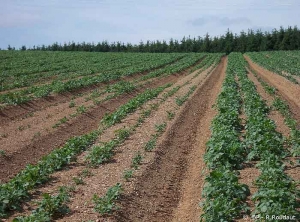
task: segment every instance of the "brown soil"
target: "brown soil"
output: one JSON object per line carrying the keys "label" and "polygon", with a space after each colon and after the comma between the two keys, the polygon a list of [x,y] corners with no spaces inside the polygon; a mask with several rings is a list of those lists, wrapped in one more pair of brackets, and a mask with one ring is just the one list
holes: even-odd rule
{"label": "brown soil", "polygon": [[[162,103],[157,110],[154,110],[150,117],[148,117],[144,123],[134,131],[134,134],[117,149],[112,161],[107,164],[101,165],[97,168],[88,169],[94,174],[94,176],[84,179],[85,185],[77,185],[76,193],[73,193],[70,205],[71,213],[59,221],[79,221],[96,220],[107,221],[101,217],[98,213],[93,212],[93,204],[91,200],[94,193],[102,197],[109,187],[122,180],[123,171],[131,166],[131,160],[138,150],[143,156],[143,163],[139,170],[135,172],[135,175],[142,171],[144,172],[146,166],[153,161],[155,152],[144,152],[144,144],[150,139],[151,134],[155,134],[155,125],[167,122],[168,125],[167,132],[169,128],[169,122],[166,111],[177,112],[178,108],[175,102],[176,97],[185,95],[189,90],[189,86],[202,84],[206,78],[209,69],[201,73],[197,78],[192,79],[194,73],[184,76],[171,87],[165,90],[166,93],[174,87],[182,85],[179,91]],[[48,183],[44,188],[39,188],[35,193],[38,195],[43,192],[48,192],[53,193],[59,186],[66,185],[72,185],[72,178],[85,168],[84,157],[84,153],[78,157],[78,161],[70,166],[65,170],[54,173],[50,184]],[[114,136],[116,130],[125,127],[129,127],[135,124],[143,110],[150,107],[154,104],[161,103],[163,92],[158,98],[148,102],[138,111],[130,115],[121,123],[114,126],[106,130],[100,138],[99,142],[111,140]],[[23,206],[27,212],[31,210],[34,205],[29,204]],[[136,177],[124,184],[125,188],[132,185]],[[15,214],[10,217],[11,219],[19,214]],[[189,84],[185,84],[188,80]]]}
{"label": "brown soil", "polygon": [[296,80],[299,85],[300,83],[300,77],[299,76],[293,75],[287,72],[283,71],[282,70],[282,74],[283,76],[292,77]]}
{"label": "brown soil", "polygon": [[[42,81],[31,85],[30,87],[26,87],[16,88],[10,90],[0,91],[0,95],[3,94],[11,92],[15,92],[27,89],[33,86],[42,86],[51,84],[51,83],[59,77],[59,75],[53,75],[55,76],[51,76],[46,79],[42,79]],[[58,81],[65,82],[66,82],[70,80],[75,80],[80,79],[84,77],[93,77],[99,75],[101,75],[101,73],[97,73],[95,74],[84,75],[76,76],[72,76],[71,78],[60,80]],[[145,71],[141,73],[132,74],[135,75],[133,76],[140,74],[140,75],[144,75],[146,73],[157,70],[158,69],[163,68],[180,60],[181,59],[177,59],[173,61],[159,66],[150,70],[151,71]],[[116,69],[112,69],[108,71],[112,71]],[[124,67],[123,68],[130,66],[128,65]]]}
{"label": "brown soil", "polygon": [[[12,106],[12,105],[2,107],[0,110],[0,125],[3,125],[10,121],[23,118],[34,112],[42,110],[50,106],[55,106],[60,103],[69,102],[75,95],[75,97],[80,94],[90,93],[92,90],[96,89],[103,88],[110,84],[113,84],[121,80],[128,81],[132,81],[136,79],[160,68],[164,68],[166,66],[172,63],[168,63],[159,67],[151,69],[151,70],[140,73],[133,74],[129,76],[125,76],[118,80],[111,81],[108,83],[103,83],[92,85],[88,87],[74,90],[70,92],[66,92],[59,94],[55,94],[48,96],[44,98],[36,99],[23,104],[19,105]],[[177,74],[186,74],[190,70],[197,65],[202,62],[205,57],[203,57],[197,62],[195,64],[179,73]],[[178,61],[177,59],[174,63]]]}
{"label": "brown soil", "polygon": [[[8,158],[4,156],[0,156],[0,179],[2,182],[6,182],[22,169],[29,163],[33,164],[37,162],[41,157],[49,153],[53,149],[61,146],[70,138],[74,136],[78,136],[91,131],[97,129],[99,122],[106,112],[115,110],[116,108],[125,103],[138,94],[143,91],[136,91],[135,93],[123,95],[119,96],[118,98],[107,101],[94,108],[85,114],[78,117],[74,121],[64,125],[54,132],[40,137],[32,141],[32,143],[28,145],[23,147],[16,152]],[[146,87],[154,88],[161,85],[171,82],[175,82],[179,76],[172,75],[161,79],[159,79]]]}
{"label": "brown soil", "polygon": [[[5,151],[6,155],[11,156],[20,149],[31,144],[33,140],[45,135],[50,134],[58,130],[58,128],[76,121],[74,118],[78,118],[81,114],[77,112],[77,108],[81,106],[87,107],[85,113],[90,109],[92,109],[95,105],[93,100],[86,100],[89,96],[94,94],[90,94],[86,96],[81,96],[72,100],[76,106],[69,108],[70,101],[53,106],[48,107],[41,111],[37,111],[30,116],[19,120],[9,121],[11,122],[6,123],[5,127],[0,127],[0,138],[1,142],[0,149]],[[151,79],[146,81],[140,81],[136,80],[134,84],[138,87],[136,88],[142,90],[145,84],[146,87],[152,81],[158,81],[155,79]],[[111,93],[105,93],[105,89],[98,92],[104,92],[96,98],[99,104],[104,102],[106,97],[113,94]],[[64,118],[68,118],[67,123],[63,124],[59,121]]]}
{"label": "brown soil", "polygon": [[[260,175],[260,171],[255,167],[256,163],[255,161],[250,161],[249,163],[245,164],[244,163],[244,168],[241,170],[239,170],[240,175],[239,176],[239,183],[241,184],[245,184],[249,187],[250,193],[250,194],[247,198],[246,202],[248,207],[250,208],[250,209],[252,213],[255,207],[255,204],[251,199],[254,193],[257,192],[258,189],[257,188],[253,183],[258,176]],[[250,216],[245,215],[245,217],[240,219],[235,220],[241,222],[244,221],[253,221]]]}
{"label": "brown soil", "polygon": [[250,60],[250,58],[244,55],[244,56],[248,63],[251,68],[256,71],[259,76],[266,82],[275,87],[278,91],[279,95],[289,103],[291,111],[294,117],[299,120],[300,118],[300,86],[293,83],[281,76],[277,74],[271,72],[261,67]]}
{"label": "brown soil", "polygon": [[[201,200],[201,192],[203,188],[204,182],[204,176],[205,164],[203,161],[203,156],[205,152],[206,148],[206,143],[209,139],[211,135],[210,130],[211,121],[212,121],[217,112],[216,110],[211,108],[214,104],[218,95],[220,92],[222,83],[225,77],[225,73],[227,64],[227,57],[216,71],[220,76],[220,78],[216,80],[215,84],[211,90],[212,91],[205,91],[208,93],[205,95],[211,99],[206,103],[202,105],[201,109],[204,111],[198,122],[196,122],[197,126],[197,135],[196,140],[194,145],[193,143],[193,148],[188,157],[187,170],[185,174],[182,182],[181,195],[180,201],[177,207],[173,212],[173,217],[172,221],[176,222],[179,221],[199,221],[200,216],[202,213],[199,204]],[[201,94],[201,98],[205,97]]]}
{"label": "brown soil", "polygon": [[[250,161],[249,163],[245,164],[245,168],[239,171],[240,172],[239,181],[241,183],[248,185],[250,190],[250,194],[247,199],[247,203],[251,210],[252,213],[255,207],[255,203],[251,199],[254,193],[259,189],[253,184],[255,180],[259,177],[260,171],[254,166],[258,163],[254,161]],[[288,137],[290,133],[289,128],[285,125],[284,121],[284,117],[277,111],[271,110],[268,115],[269,118],[273,120],[276,124],[276,130],[286,137]],[[253,74],[248,69],[248,78],[255,84],[258,93],[265,102],[270,106],[273,100],[273,97],[266,93],[261,84]],[[294,180],[300,180],[299,167],[293,167],[289,166],[286,171]],[[254,221],[249,215],[244,218],[236,220],[240,222],[247,221]]]}
{"label": "brown soil", "polygon": [[[275,122],[276,126],[276,130],[282,134],[283,136],[288,137],[289,135],[290,129],[286,126],[284,122],[284,118],[279,112],[279,111],[274,110],[270,110],[268,117]],[[248,77],[255,85],[258,93],[268,106],[271,106],[273,101],[273,97],[266,93],[264,89],[260,83],[254,75],[248,69]]]}
{"label": "brown soil", "polygon": [[[199,176],[203,167],[203,163],[194,168],[193,163],[203,162],[202,157],[205,150],[205,139],[208,139],[209,131],[205,118],[212,118],[214,114],[211,110],[212,101],[218,94],[224,75],[227,60],[223,58],[221,63],[211,75],[207,79],[204,84],[200,86],[192,97],[187,103],[176,121],[168,132],[165,138],[156,151],[154,162],[149,165],[144,173],[137,179],[137,183],[133,192],[123,196],[120,202],[121,209],[116,216],[116,221],[170,221],[173,219],[185,219],[194,218],[190,221],[198,221],[200,212],[196,204],[200,199],[203,179]],[[180,215],[174,212],[178,209],[182,214]],[[204,128],[199,132],[202,123]],[[187,199],[193,197],[190,203]],[[193,174],[193,179],[188,177]],[[199,148],[200,143],[203,146]]]}
{"label": "brown soil", "polygon": [[[65,103],[69,101],[80,94],[90,93],[92,90],[106,87],[108,85],[106,84],[102,83],[100,84],[94,85],[87,88],[80,89],[70,92],[65,92],[61,94],[54,94],[47,97],[34,100],[31,101],[20,105],[12,106],[8,106],[0,110],[0,125],[3,125],[11,121],[26,118],[29,114],[46,109],[47,107],[54,106],[61,103]],[[129,81],[132,79],[136,78],[141,75],[136,75],[138,76],[132,76],[124,78],[124,80]],[[113,84],[121,80],[115,80],[117,81],[112,81],[108,84]]]}
{"label": "brown soil", "polygon": [[[4,124],[0,126],[0,140],[1,142],[0,149],[6,152],[6,156],[0,156],[0,165],[7,166],[0,170],[0,180],[7,181],[24,166],[28,163],[35,163],[39,158],[55,148],[64,144],[66,140],[73,136],[77,136],[97,128],[98,122],[106,112],[114,109],[142,91],[140,90],[132,94],[121,96],[113,100],[107,101],[93,108],[82,116],[80,115],[64,124],[55,129],[51,128],[61,119],[66,116],[70,119],[69,115],[76,113],[76,108],[80,105],[93,106],[93,101],[84,101],[83,96],[73,100],[77,106],[73,108],[68,108],[70,100],[67,100],[54,106],[46,107],[42,110],[31,113],[33,115],[22,119],[11,120],[8,118],[0,118]],[[153,83],[147,81],[147,87],[155,87],[159,85],[174,81],[181,75],[186,75],[193,66],[172,76],[151,80]],[[125,79],[134,81],[137,76],[130,76]],[[199,64],[203,59],[201,59],[195,64]],[[22,165],[18,163],[22,161]],[[6,176],[10,174],[10,178]]]}

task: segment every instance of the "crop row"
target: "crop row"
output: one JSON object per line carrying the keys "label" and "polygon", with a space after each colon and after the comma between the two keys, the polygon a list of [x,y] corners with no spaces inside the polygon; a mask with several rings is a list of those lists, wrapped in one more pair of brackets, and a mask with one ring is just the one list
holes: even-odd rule
{"label": "crop row", "polygon": [[298,84],[297,80],[291,75],[300,75],[300,65],[299,58],[298,56],[292,57],[294,56],[289,56],[287,55],[296,54],[300,54],[296,51],[292,52],[284,51],[279,51],[275,52],[250,52],[245,55],[248,55],[251,59],[251,60],[267,69],[276,73],[283,76],[284,77],[297,84]]}
{"label": "crop row", "polygon": [[[90,77],[88,76],[79,79],[75,79],[64,82],[59,81],[55,81],[50,84],[40,86],[36,86],[30,87],[26,89],[15,92],[11,92],[0,95],[0,103],[13,104],[18,104],[26,102],[35,98],[43,97],[47,96],[52,93],[61,93],[67,91],[71,91],[75,89],[81,88],[100,83],[108,82],[114,80],[119,80],[122,76],[131,75],[135,73],[143,72],[170,62],[169,60],[163,60],[158,63],[150,63],[146,66],[130,67],[128,71],[128,69],[121,69],[120,72],[116,72],[106,73]],[[203,54],[192,54],[191,56],[185,57],[183,61],[178,61],[178,65],[174,65],[172,64],[158,70],[156,71],[160,74],[164,73],[169,74],[175,72],[180,71],[188,67],[193,64],[191,61],[195,62],[200,59],[205,55]],[[152,72],[149,78],[156,76]]]}
{"label": "crop row", "polygon": [[[109,161],[114,154],[114,149],[125,141],[145,119],[150,115],[151,111],[155,109],[169,97],[173,95],[179,90],[181,86],[178,86],[171,89],[167,92],[162,95],[162,99],[157,104],[152,106],[148,109],[142,112],[140,117],[135,125],[117,130],[113,139],[100,145],[95,145],[87,152],[86,159],[88,166],[96,167],[98,165]],[[136,108],[144,103],[149,100],[150,94],[155,97],[165,88],[170,86],[169,84],[162,87],[157,88],[151,92],[149,90],[144,93],[144,95],[141,94],[133,99],[129,102],[123,106],[119,107],[117,111],[103,118],[102,123],[104,124],[102,130],[106,128],[115,123],[115,119],[118,119],[120,122],[120,116],[122,116],[126,113],[134,112]],[[115,195],[111,195],[115,188],[119,190],[120,186],[114,186],[109,190],[105,196],[101,198],[94,196],[95,208],[96,211],[102,213],[107,213],[114,209],[114,201]],[[29,221],[33,218],[43,218],[45,213],[47,217],[51,218],[51,212],[56,212],[62,207],[60,207],[63,202],[58,202],[61,204],[57,204],[51,208],[51,211],[47,210],[40,210],[41,207],[38,207],[30,216],[20,217],[16,218],[16,221]],[[157,133],[155,135],[155,140],[164,130],[166,126],[165,123],[160,125],[155,125]],[[135,170],[136,168],[136,164],[140,163],[142,157],[139,154],[133,158],[132,163]],[[57,200],[58,196],[53,196],[44,202],[48,201],[50,205],[54,202],[51,200]],[[127,178],[133,174],[132,170],[125,172],[124,178]],[[145,146],[145,151],[151,151],[151,149]],[[48,197],[50,197],[48,194],[44,194]]]}
{"label": "crop row", "polygon": [[275,110],[279,111],[284,118],[285,122],[285,124],[289,127],[290,131],[289,140],[288,142],[290,143],[292,147],[291,152],[293,156],[300,156],[300,130],[298,129],[298,125],[296,120],[293,117],[290,111],[289,106],[286,102],[276,95],[277,89],[271,86],[265,82],[258,76],[254,70],[251,70],[258,80],[262,85],[265,91],[273,97],[273,102],[272,106]]}
{"label": "crop row", "polygon": [[299,218],[299,213],[296,209],[298,205],[299,191],[297,190],[295,181],[284,172],[285,168],[283,160],[287,155],[288,153],[283,144],[283,138],[281,134],[276,131],[276,126],[274,122],[268,118],[268,107],[259,95],[253,82],[252,82],[247,78],[245,64],[242,54],[235,54],[236,60],[239,60],[240,66],[239,64],[240,69],[237,73],[241,87],[244,103],[244,108],[247,119],[246,124],[246,130],[244,143],[246,148],[250,150],[248,157],[249,160],[259,160],[257,166],[261,172],[261,173],[254,183],[258,187],[258,191],[252,196],[252,200],[256,203],[254,212],[255,218],[261,221],[265,221],[271,215],[292,215]]}
{"label": "crop row", "polygon": [[[206,55],[203,60],[203,63],[201,63],[193,67],[190,71],[191,73],[197,70],[199,70],[199,72],[208,68],[211,66],[217,66],[215,65],[219,64],[221,57],[225,54],[219,53],[215,53],[211,54],[206,54]],[[203,65],[204,64],[206,65]]]}
{"label": "crop row", "polygon": [[249,189],[247,185],[238,183],[238,171],[242,166],[242,164],[246,158],[247,152],[240,140],[241,122],[239,117],[241,106],[241,97],[239,91],[239,87],[235,79],[235,73],[240,70],[240,65],[233,54],[229,54],[228,63],[225,78],[220,95],[218,97],[216,107],[218,111],[217,115],[213,120],[211,126],[211,136],[207,144],[206,154],[204,155],[204,159],[210,171],[205,180],[206,182],[202,194],[205,200],[202,204],[204,213],[201,217],[201,220],[210,221],[231,221],[235,218],[239,218],[244,213],[248,211],[248,206],[244,203],[249,193]]}
{"label": "crop row", "polygon": [[[148,54],[116,54],[110,53],[106,54],[102,53],[89,53],[91,54],[81,53],[77,54],[71,53],[59,53],[55,52],[51,53],[47,52],[43,52],[44,54],[58,57],[62,61],[56,62],[50,59],[46,61],[46,58],[51,58],[50,56],[43,58],[41,58],[36,54],[31,55],[30,52],[22,52],[26,62],[22,63],[21,57],[16,56],[19,60],[14,58],[10,59],[0,66],[2,83],[2,90],[7,90],[15,88],[29,86],[34,83],[38,83],[49,80],[59,80],[72,79],[79,76],[85,76],[97,73],[100,74],[114,71],[117,72],[121,69],[140,66],[141,67],[145,65],[152,64],[161,63],[165,61],[174,61],[185,56],[187,54],[170,54],[166,55],[158,54],[160,55]],[[28,53],[32,56],[30,58],[26,57]],[[19,52],[12,52],[18,55]],[[12,66],[10,68],[6,67],[8,65]]]}
{"label": "crop row", "polygon": [[18,209],[20,203],[24,198],[28,197],[28,192],[36,186],[45,182],[48,180],[50,175],[55,171],[59,170],[75,158],[90,146],[102,132],[106,128],[117,122],[115,120],[119,121],[124,118],[130,113],[136,110],[140,106],[146,102],[154,98],[165,88],[170,86],[168,83],[167,85],[151,90],[147,90],[131,100],[126,104],[122,106],[116,111],[110,115],[106,115],[103,119],[104,124],[106,124],[102,130],[97,130],[82,136],[71,138],[61,149],[56,149],[44,157],[39,161],[37,165],[29,165],[12,179],[7,183],[0,185],[0,215],[1,217],[5,216],[6,212],[11,209]]}

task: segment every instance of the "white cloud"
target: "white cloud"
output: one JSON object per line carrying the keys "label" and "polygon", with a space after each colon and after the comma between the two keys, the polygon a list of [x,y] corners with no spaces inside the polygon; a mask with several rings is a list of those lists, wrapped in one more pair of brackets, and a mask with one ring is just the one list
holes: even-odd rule
{"label": "white cloud", "polygon": [[[46,1],[34,0],[2,0],[0,11],[0,47],[5,47],[9,44],[19,47],[23,44],[29,45],[40,44],[43,40],[45,44],[50,44],[56,41],[60,42],[69,41],[92,41],[96,42],[104,40],[113,41],[120,41],[137,43],[141,40],[169,39],[173,38],[178,39],[184,36],[204,36],[207,32],[212,36],[224,34],[228,28],[234,32],[238,33],[242,30],[255,27],[267,30],[281,26],[296,25],[300,26],[299,16],[300,4],[299,0],[289,0],[285,1],[273,0],[260,1],[256,0],[175,0],[101,0],[50,0]],[[14,36],[22,36],[18,38]]]}

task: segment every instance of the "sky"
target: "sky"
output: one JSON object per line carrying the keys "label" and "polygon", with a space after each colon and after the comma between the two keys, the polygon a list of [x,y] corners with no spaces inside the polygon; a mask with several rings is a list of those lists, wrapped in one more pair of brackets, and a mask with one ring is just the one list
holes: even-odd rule
{"label": "sky", "polygon": [[56,42],[62,43],[71,41],[78,42],[97,42],[105,40],[112,42],[116,41],[138,43],[142,40],[157,40],[182,39],[183,36],[202,37],[207,33],[211,36],[218,36],[224,34],[228,28],[235,33],[246,31],[250,28],[265,31],[270,31],[275,28],[293,26],[300,26],[300,0],[294,0],[221,0],[113,0],[0,0],[0,48],[5,48],[9,45],[19,48],[23,45],[30,47],[44,44],[47,45]]}

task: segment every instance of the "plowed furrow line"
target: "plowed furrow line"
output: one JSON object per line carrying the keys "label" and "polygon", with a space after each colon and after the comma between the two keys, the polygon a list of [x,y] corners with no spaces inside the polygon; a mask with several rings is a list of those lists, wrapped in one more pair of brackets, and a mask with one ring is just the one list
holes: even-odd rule
{"label": "plowed furrow line", "polygon": [[[197,88],[195,93],[187,103],[174,124],[171,128],[163,141],[159,146],[157,150],[154,162],[148,166],[146,171],[137,180],[134,192],[123,196],[120,201],[121,209],[116,216],[116,221],[171,221],[175,216],[173,214],[177,209],[179,203],[183,203],[180,208],[181,218],[193,221],[200,214],[196,204],[199,199],[201,181],[195,182],[200,178],[194,178],[200,175],[201,169],[192,165],[203,161],[201,157],[205,150],[205,138],[207,139],[206,131],[209,131],[209,124],[206,124],[209,115],[212,109],[211,106],[221,87],[221,83],[224,77],[226,62],[224,57],[221,63],[211,75]],[[182,207],[191,195],[193,203],[187,207]],[[194,212],[192,216],[188,216],[192,209]],[[202,128],[203,121],[205,123]],[[198,147],[201,143],[202,147]]]}

